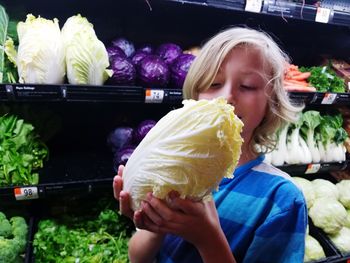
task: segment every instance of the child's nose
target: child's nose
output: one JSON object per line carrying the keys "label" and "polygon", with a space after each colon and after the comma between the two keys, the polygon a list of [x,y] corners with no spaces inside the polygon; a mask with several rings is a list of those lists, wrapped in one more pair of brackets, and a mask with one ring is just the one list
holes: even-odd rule
{"label": "child's nose", "polygon": [[236,91],[233,86],[229,83],[225,83],[225,84],[223,88],[223,92],[222,96],[228,101],[226,102],[232,105],[235,105],[237,100],[236,101],[237,96]]}

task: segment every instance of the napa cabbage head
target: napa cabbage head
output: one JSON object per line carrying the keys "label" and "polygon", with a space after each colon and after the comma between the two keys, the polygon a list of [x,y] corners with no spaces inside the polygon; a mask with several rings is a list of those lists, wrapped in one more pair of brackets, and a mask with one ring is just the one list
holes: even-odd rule
{"label": "napa cabbage head", "polygon": [[212,191],[216,188],[223,177],[231,177],[240,157],[242,141],[241,134],[243,124],[234,113],[234,108],[222,98],[211,100],[184,100],[183,107],[172,111],[159,120],[137,147],[126,164],[123,175],[124,184],[124,190],[130,193],[132,200],[132,207],[135,211],[140,208],[141,201],[145,199],[147,193],[152,192],[155,197],[166,199],[170,191],[176,191],[180,194],[180,198],[189,198],[200,200],[210,196]]}
{"label": "napa cabbage head", "polygon": [[62,29],[62,33],[65,50],[67,72],[67,76],[69,84],[79,84],[102,85],[106,80],[112,74],[111,70],[107,70],[109,63],[107,51],[104,45],[97,37],[93,28],[93,25],[85,18],[78,14],[67,19]]}
{"label": "napa cabbage head", "polygon": [[65,72],[65,60],[64,51],[59,24],[57,19],[50,20],[40,17],[37,18],[31,14],[28,14],[25,22],[18,22],[17,29],[19,42],[17,56],[17,63],[19,78],[19,82],[24,83],[47,84],[61,84],[64,82]]}

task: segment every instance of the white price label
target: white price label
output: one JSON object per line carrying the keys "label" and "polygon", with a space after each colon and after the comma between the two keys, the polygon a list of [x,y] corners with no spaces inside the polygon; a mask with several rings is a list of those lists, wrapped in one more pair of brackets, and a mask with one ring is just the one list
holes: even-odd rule
{"label": "white price label", "polygon": [[327,8],[318,7],[317,10],[316,14],[316,18],[315,21],[318,22],[323,23],[327,23],[329,22],[330,14],[331,10]]}
{"label": "white price label", "polygon": [[37,199],[39,198],[38,194],[38,190],[37,187],[18,187],[14,189],[14,192],[16,200],[24,200]]}
{"label": "white price label", "polygon": [[310,174],[317,173],[319,170],[321,166],[320,164],[308,164],[307,169],[306,168],[305,174]]}
{"label": "white price label", "polygon": [[324,98],[322,100],[321,104],[333,104],[337,97],[337,94],[333,93],[325,93]]}
{"label": "white price label", "polygon": [[152,89],[148,89],[146,90],[145,101],[147,103],[161,103],[163,102],[164,94],[164,90]]}
{"label": "white price label", "polygon": [[258,13],[260,13],[262,6],[262,0],[246,0],[245,12],[246,11]]}

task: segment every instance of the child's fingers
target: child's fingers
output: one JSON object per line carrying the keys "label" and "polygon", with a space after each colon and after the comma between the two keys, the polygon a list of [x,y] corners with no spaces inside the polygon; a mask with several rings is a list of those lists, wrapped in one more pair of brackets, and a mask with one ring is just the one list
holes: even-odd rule
{"label": "child's fingers", "polygon": [[118,166],[118,170],[117,174],[121,177],[122,177],[124,168],[126,166],[122,165],[120,165]]}
{"label": "child's fingers", "polygon": [[133,219],[134,212],[133,211],[131,208],[130,203],[130,197],[128,193],[123,191],[122,190],[119,194],[119,209],[122,214],[130,218],[131,219]]}
{"label": "child's fingers", "polygon": [[121,176],[118,175],[114,177],[113,182],[113,190],[114,198],[118,200],[119,200],[119,196],[121,191],[122,191],[123,185],[123,181],[121,177]]}

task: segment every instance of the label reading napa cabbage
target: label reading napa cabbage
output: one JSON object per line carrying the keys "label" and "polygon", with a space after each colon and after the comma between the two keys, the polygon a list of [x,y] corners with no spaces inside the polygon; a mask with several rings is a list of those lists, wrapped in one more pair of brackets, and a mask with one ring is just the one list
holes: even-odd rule
{"label": "label reading napa cabbage", "polygon": [[241,135],[243,124],[234,113],[234,107],[230,105],[222,97],[212,100],[184,100],[183,107],[169,112],[155,125],[137,147],[129,159],[124,170],[123,178],[124,182],[124,190],[130,193],[132,200],[132,208],[135,210],[139,209],[141,201],[145,198],[147,193],[151,192],[158,198],[165,199],[170,191],[177,191],[181,198],[189,197],[198,200],[208,196],[218,185],[223,177],[231,177],[238,162],[241,151],[242,140]]}

